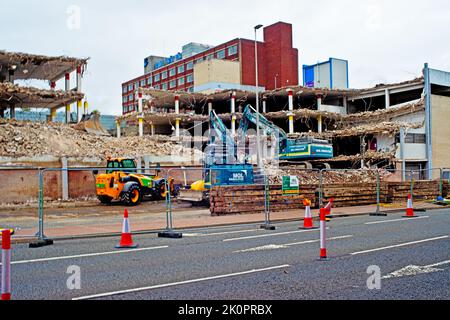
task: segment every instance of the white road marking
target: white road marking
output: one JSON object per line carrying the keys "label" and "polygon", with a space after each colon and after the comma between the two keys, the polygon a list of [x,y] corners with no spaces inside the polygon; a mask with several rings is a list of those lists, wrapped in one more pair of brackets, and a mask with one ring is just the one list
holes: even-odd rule
{"label": "white road marking", "polygon": [[262,231],[259,229],[249,229],[245,230],[241,230],[231,231],[212,233],[183,233],[184,236],[191,237],[201,237],[212,236],[223,235],[241,233],[258,232]]}
{"label": "white road marking", "polygon": [[235,238],[225,239],[224,238],[223,242],[229,242],[234,241],[251,239],[267,237],[279,236],[281,235],[294,234],[308,232],[317,232],[320,230],[318,229],[313,229],[311,230],[291,231],[287,232],[275,233],[260,235],[244,237]]}
{"label": "white road marking", "polygon": [[108,252],[94,253],[88,254],[84,254],[68,256],[55,257],[38,259],[31,260],[13,261],[12,260],[11,264],[21,264],[34,263],[52,261],[82,258],[100,256],[118,254],[124,254],[136,252],[148,251],[162,249],[170,247],[168,246],[157,246],[159,247],[140,248],[136,249],[124,250],[120,250]]}
{"label": "white road marking", "polygon": [[423,243],[433,241],[445,239],[450,237],[448,236],[441,236],[443,237],[439,237],[427,239],[406,243],[395,245],[378,248],[369,250],[362,251],[358,252],[350,253],[352,255],[356,255],[373,252],[384,250],[388,249],[401,247],[406,246]]}
{"label": "white road marking", "polygon": [[368,222],[364,224],[366,225],[370,225],[386,223],[392,222],[407,221],[411,221],[420,219],[424,219],[431,218],[428,216],[420,216],[422,217],[408,218],[398,219],[390,220],[386,220],[380,221]]}
{"label": "white road marking", "polygon": [[240,272],[222,275],[208,277],[177,282],[164,284],[156,285],[145,287],[130,289],[118,291],[105,293],[86,296],[82,297],[74,298],[71,300],[84,300],[111,296],[123,294],[150,290],[164,288],[169,287],[200,282],[212,280],[238,276],[267,271],[285,268],[291,267],[289,264],[271,267]]}
{"label": "white road marking", "polygon": [[[277,245],[272,244],[263,246],[246,249],[234,251],[233,253],[244,253],[248,252],[265,251],[269,250],[286,249],[290,247],[290,246],[301,245],[305,244],[316,243],[320,241],[320,239],[316,239],[318,240],[309,240],[300,242],[292,243]],[[326,239],[329,240],[336,240],[349,238],[354,237],[351,235],[348,235],[344,236],[340,236]]]}
{"label": "white road marking", "polygon": [[448,264],[450,264],[450,260],[426,266],[421,266],[411,265],[401,269],[393,272],[381,278],[384,279],[397,278],[401,277],[410,276],[414,276],[420,274],[425,274],[439,272],[444,270],[445,269],[436,268],[436,267]]}

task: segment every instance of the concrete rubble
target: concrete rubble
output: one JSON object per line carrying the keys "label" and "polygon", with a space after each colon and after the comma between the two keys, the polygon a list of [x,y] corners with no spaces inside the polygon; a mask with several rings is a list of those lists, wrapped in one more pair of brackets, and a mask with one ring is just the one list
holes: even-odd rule
{"label": "concrete rubble", "polygon": [[[190,155],[192,151],[181,146],[174,141],[169,137],[161,136],[138,138],[140,137],[123,137],[120,139],[113,137],[101,137],[77,130],[70,126],[64,124],[54,123],[41,123],[0,119],[0,156],[10,157],[31,156],[41,156],[50,155],[58,157],[88,157],[104,159],[106,156],[119,157],[134,157],[148,155],[167,156],[185,154]],[[203,152],[196,150],[194,152],[196,158],[201,158]]]}

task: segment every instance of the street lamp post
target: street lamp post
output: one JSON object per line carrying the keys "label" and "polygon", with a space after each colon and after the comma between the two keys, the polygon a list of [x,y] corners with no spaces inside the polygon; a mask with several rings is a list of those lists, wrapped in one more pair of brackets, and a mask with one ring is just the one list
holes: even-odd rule
{"label": "street lamp post", "polygon": [[259,110],[259,85],[258,64],[258,58],[257,37],[257,30],[264,26],[260,24],[254,27],[255,33],[255,64],[256,86],[256,91],[255,89],[256,97],[256,112],[257,110],[256,116],[257,138],[256,136],[257,150],[257,164],[259,169],[263,168],[262,167],[262,161],[261,148],[260,141]]}

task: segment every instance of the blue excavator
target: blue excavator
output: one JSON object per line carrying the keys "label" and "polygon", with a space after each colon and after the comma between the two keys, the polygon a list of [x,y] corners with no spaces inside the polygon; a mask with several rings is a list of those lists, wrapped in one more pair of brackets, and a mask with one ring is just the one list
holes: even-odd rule
{"label": "blue excavator", "polygon": [[254,184],[255,180],[253,165],[249,163],[247,158],[243,161],[239,161],[236,141],[222,121],[214,111],[210,111],[210,132],[208,144],[204,152],[203,165],[203,179],[195,182],[191,186],[187,186],[179,191],[178,199],[194,203],[198,203],[207,205],[209,202],[209,192],[212,187],[217,186],[249,185]]}
{"label": "blue excavator", "polygon": [[[261,114],[259,114],[259,120],[260,128],[269,136],[274,136],[279,141],[278,158],[280,160],[293,161],[300,161],[307,162],[311,160],[329,159],[333,158],[333,146],[329,141],[325,140],[309,138],[296,138],[298,139],[289,138],[285,131],[266,118]],[[256,118],[257,112],[251,105],[247,105],[244,111],[243,116],[240,122],[239,130],[241,139],[241,143],[245,143],[248,129],[250,123],[257,124],[257,120]]]}

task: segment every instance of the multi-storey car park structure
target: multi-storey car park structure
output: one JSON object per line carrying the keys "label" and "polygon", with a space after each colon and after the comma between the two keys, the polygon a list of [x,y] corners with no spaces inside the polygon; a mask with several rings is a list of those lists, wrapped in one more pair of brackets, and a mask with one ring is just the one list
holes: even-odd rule
{"label": "multi-storey car park structure", "polygon": [[[234,89],[252,91],[256,87],[255,64],[255,41],[237,38],[214,47],[206,45],[191,43],[183,47],[183,52],[169,58],[152,56],[145,59],[145,74],[122,84],[122,97],[123,115],[138,110],[136,91],[140,88],[153,88],[157,90],[166,90],[209,93],[219,90]],[[284,22],[279,22],[264,28],[264,42],[257,42],[258,57],[259,83],[260,91],[271,90],[291,85],[298,85],[298,50],[293,47],[292,25]]]}
{"label": "multi-storey car park structure", "polygon": [[[331,89],[290,86],[261,92],[261,110],[264,116],[293,136],[305,136],[332,139],[335,151],[335,157],[327,162],[338,168],[367,167],[391,167],[406,170],[425,169],[417,178],[436,178],[440,172],[427,169],[450,167],[450,160],[448,156],[450,148],[448,119],[450,115],[450,72],[431,69],[425,64],[422,77],[413,80],[395,84],[384,84],[368,89]],[[182,129],[189,130],[191,134],[200,129],[202,135],[208,128],[208,112],[214,109],[230,128],[236,128],[236,123],[240,118],[244,107],[248,104],[255,104],[255,92],[241,90],[228,90],[212,93],[190,93],[179,91],[168,91],[140,88],[136,94],[138,110],[117,118],[117,134],[133,134],[137,131],[141,136],[145,134],[162,134],[179,136]]]}
{"label": "multi-storey car park structure", "polygon": [[[80,120],[83,113],[86,114],[88,105],[86,100],[82,111],[82,102],[84,95],[82,92],[82,78],[88,59],[82,59],[66,57],[51,57],[40,55],[0,51],[0,117],[4,117],[6,109],[9,109],[10,118],[15,118],[15,108],[41,108],[50,110],[50,114],[49,121],[54,121],[59,108],[64,107],[66,112],[66,122],[76,122]],[[20,86],[15,83],[20,80],[41,80],[48,81],[49,85],[49,90],[44,90],[31,87]],[[70,119],[72,103],[77,103],[77,119]],[[65,91],[56,90],[56,82],[63,79],[65,82]],[[72,90],[70,79],[71,73],[76,73],[76,87]]]}

